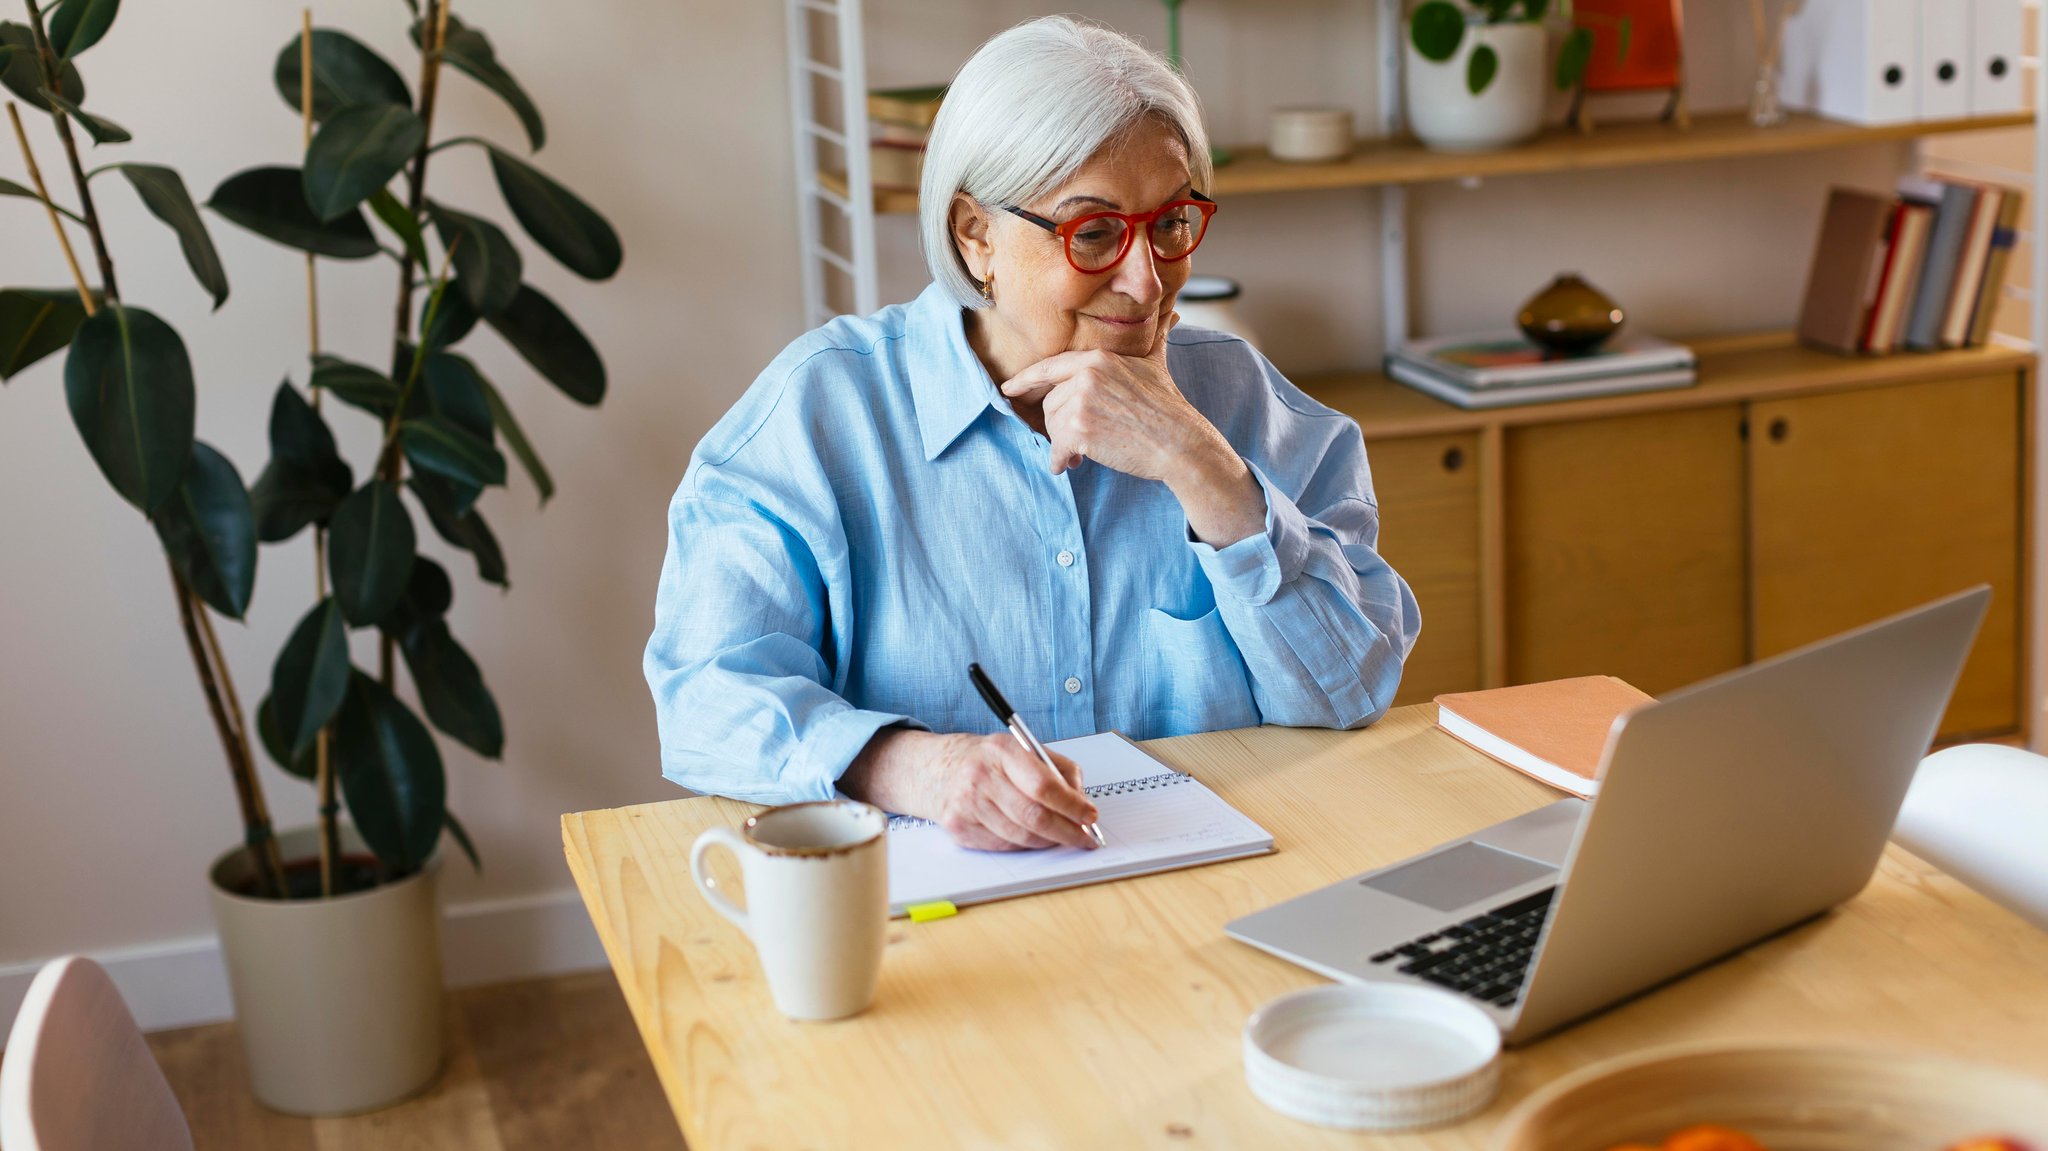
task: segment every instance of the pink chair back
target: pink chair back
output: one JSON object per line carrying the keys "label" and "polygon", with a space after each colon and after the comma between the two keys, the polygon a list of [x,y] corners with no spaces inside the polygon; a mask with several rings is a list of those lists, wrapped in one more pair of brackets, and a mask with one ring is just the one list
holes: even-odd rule
{"label": "pink chair back", "polygon": [[193,1145],[184,1114],[124,1002],[103,968],[88,958],[73,956],[51,961],[38,972],[17,1015],[0,1066],[0,1146],[7,1151],[191,1151]]}

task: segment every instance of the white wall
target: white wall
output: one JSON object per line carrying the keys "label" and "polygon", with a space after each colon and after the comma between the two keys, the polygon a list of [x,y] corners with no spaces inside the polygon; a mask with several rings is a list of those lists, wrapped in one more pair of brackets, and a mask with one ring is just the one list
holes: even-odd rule
{"label": "white wall", "polygon": [[[484,504],[509,556],[510,595],[476,585],[468,559],[421,533],[457,577],[456,631],[480,662],[507,718],[506,759],[489,764],[446,742],[453,804],[487,859],[482,876],[451,860],[445,894],[452,905],[521,906],[567,887],[555,819],[565,811],[663,798],[652,715],[638,667],[662,547],[663,509],[694,443],[799,323],[782,5],[771,0],[561,5],[509,0],[466,10],[546,112],[551,140],[536,162],[589,196],[619,228],[628,254],[614,282],[585,285],[527,245],[529,277],[558,299],[605,352],[612,388],[602,409],[582,410],[552,391],[486,331],[468,347],[522,415],[561,488],[543,513],[522,474]],[[231,789],[179,632],[154,534],[103,482],[69,423],[55,358],[0,390],[0,971],[62,952],[150,947],[210,933],[202,871],[239,836]],[[1828,183],[1887,184],[1907,153],[1881,146],[1854,152],[1426,189],[1414,195],[1417,321],[1433,332],[1497,323],[1560,269],[1580,270],[1622,302],[1644,329],[1673,334],[1790,325]],[[258,0],[216,0],[203,6],[126,4],[111,36],[83,59],[93,109],[131,128],[138,142],[87,156],[172,163],[200,199],[226,174],[257,163],[295,162],[299,127],[271,89],[271,59],[297,28],[297,8]],[[226,307],[211,316],[165,231],[117,178],[95,183],[127,301],[162,313],[188,341],[199,379],[199,430],[252,480],[263,465],[268,398],[282,374],[304,375],[303,268],[298,256],[210,219],[234,287]],[[1284,369],[1312,371],[1372,364],[1379,350],[1374,194],[1338,191],[1229,201],[1200,264],[1245,281],[1244,310]],[[1370,0],[1211,1],[1187,6],[1185,52],[1220,141],[1260,139],[1268,106],[1311,101],[1347,103],[1371,124],[1374,9]],[[1046,8],[1019,0],[952,3],[870,0],[871,78],[877,85],[943,79],[985,35]],[[265,548],[249,625],[225,624],[223,637],[247,706],[263,694],[274,653],[312,597],[309,542]],[[327,349],[377,363],[388,338],[392,265],[322,264]],[[1741,6],[1694,4],[1689,35],[1697,108],[1738,104],[1750,69]],[[63,285],[67,277],[39,211],[0,199],[0,284]],[[451,71],[435,130],[519,142],[517,123],[493,98]],[[415,70],[394,0],[327,0],[317,12]],[[463,148],[434,157],[432,194],[508,222],[480,155]],[[884,220],[885,299],[907,297],[923,283],[909,219]],[[1083,10],[1162,43],[1163,11],[1147,0],[1100,0]],[[265,768],[280,824],[311,817],[304,785]],[[352,460],[367,459],[372,428],[345,408],[331,417]],[[44,125],[35,134],[46,174],[63,168]],[[22,180],[18,158],[0,147],[0,176]]]}

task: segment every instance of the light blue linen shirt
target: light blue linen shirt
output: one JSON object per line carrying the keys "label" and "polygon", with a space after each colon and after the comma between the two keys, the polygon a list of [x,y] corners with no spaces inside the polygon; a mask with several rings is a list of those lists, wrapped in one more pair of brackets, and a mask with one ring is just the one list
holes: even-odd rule
{"label": "light blue linen shirt", "polygon": [[1370,723],[1388,708],[1420,622],[1410,587],[1377,553],[1378,513],[1358,425],[1305,396],[1241,338],[1183,326],[1170,333],[1167,364],[1177,386],[1245,458],[1266,496],[1265,531],[1218,550],[1196,540],[1169,489],[1087,461],[1057,477],[1048,471],[1049,445],[1016,415],[968,344],[961,309],[934,284],[911,303],[831,322],[790,344],[698,445],[669,509],[669,539],[644,666],[656,706],[664,776],[694,790],[772,804],[822,799],[877,730],[892,724],[976,734],[1001,729],[966,677],[968,662],[979,661],[1037,734],[1046,741],[1114,729],[1138,739],[1267,723],[1348,728]]}

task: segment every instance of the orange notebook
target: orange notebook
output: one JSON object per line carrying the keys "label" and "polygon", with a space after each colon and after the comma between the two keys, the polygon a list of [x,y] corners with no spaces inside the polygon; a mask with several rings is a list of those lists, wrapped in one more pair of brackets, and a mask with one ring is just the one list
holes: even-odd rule
{"label": "orange notebook", "polygon": [[1582,797],[1589,797],[1599,788],[1596,774],[1613,722],[1624,713],[1654,700],[1651,696],[1612,676],[1588,676],[1483,691],[1437,695],[1438,726],[1459,740],[1540,782]]}

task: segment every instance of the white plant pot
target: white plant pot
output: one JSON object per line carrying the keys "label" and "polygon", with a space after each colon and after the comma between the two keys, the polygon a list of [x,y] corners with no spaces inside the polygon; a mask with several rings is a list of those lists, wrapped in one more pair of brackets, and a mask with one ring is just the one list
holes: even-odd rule
{"label": "white plant pot", "polygon": [[[436,884],[438,857],[413,877],[326,900],[269,900],[237,894],[251,884],[252,872],[244,850],[225,853],[210,870],[211,895],[254,1094],[264,1105],[284,1113],[313,1116],[340,1115],[380,1109],[417,1094],[436,1081],[443,1055],[442,981]],[[318,856],[318,829],[308,827],[278,836],[286,861]],[[343,828],[344,853],[366,851],[353,829]]]}
{"label": "white plant pot", "polygon": [[[1405,115],[1411,131],[1428,149],[1466,153],[1493,150],[1528,140],[1540,130],[1546,108],[1548,41],[1544,27],[1533,23],[1468,24],[1457,52],[1447,62],[1433,62],[1417,52],[1407,28],[1403,26]],[[1481,93],[1475,96],[1467,88],[1467,68],[1472,53],[1481,44],[1491,46],[1499,60],[1497,73]]]}

